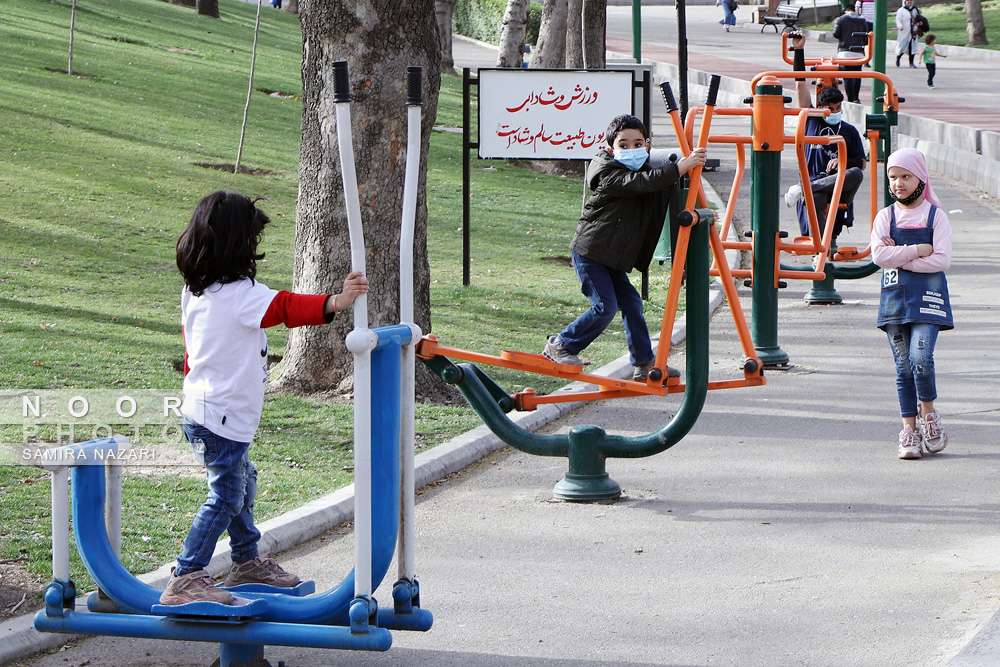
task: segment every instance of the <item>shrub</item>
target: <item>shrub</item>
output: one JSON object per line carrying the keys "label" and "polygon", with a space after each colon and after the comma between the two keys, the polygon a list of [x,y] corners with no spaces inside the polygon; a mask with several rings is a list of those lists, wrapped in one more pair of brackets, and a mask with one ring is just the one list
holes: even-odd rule
{"label": "shrub", "polygon": [[[493,44],[499,44],[501,27],[507,4],[506,0],[457,0],[453,15],[453,28],[456,33]],[[541,21],[542,5],[532,1],[529,6],[529,14],[525,40],[527,44],[536,44]]]}

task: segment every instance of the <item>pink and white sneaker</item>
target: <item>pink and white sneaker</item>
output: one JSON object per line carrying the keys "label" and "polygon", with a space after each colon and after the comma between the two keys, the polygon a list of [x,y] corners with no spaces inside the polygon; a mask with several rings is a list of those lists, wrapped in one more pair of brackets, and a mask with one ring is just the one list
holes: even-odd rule
{"label": "pink and white sneaker", "polygon": [[935,454],[939,453],[945,449],[948,443],[948,438],[941,425],[939,413],[935,411],[925,415],[922,419],[918,418],[919,429],[923,440],[923,445],[927,452],[931,454]]}
{"label": "pink and white sneaker", "polygon": [[918,459],[922,458],[921,441],[921,436],[907,424],[899,434],[899,443],[898,458],[907,460]]}

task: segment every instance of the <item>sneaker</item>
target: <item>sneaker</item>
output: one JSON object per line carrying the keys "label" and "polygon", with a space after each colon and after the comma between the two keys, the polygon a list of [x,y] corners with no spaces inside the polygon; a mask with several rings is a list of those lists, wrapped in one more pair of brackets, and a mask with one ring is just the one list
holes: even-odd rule
{"label": "sneaker", "polygon": [[578,366],[583,366],[585,362],[578,356],[573,354],[566,350],[561,340],[556,336],[550,336],[543,351],[543,356],[556,363]]}
{"label": "sneaker", "polygon": [[922,455],[921,446],[921,436],[916,432],[907,424],[899,434],[899,444],[898,457],[901,459],[920,459]]}
{"label": "sneaker", "polygon": [[948,437],[941,426],[939,413],[935,411],[924,416],[923,419],[918,418],[919,430],[923,439],[924,447],[929,454],[936,454],[945,449],[948,443]]}
{"label": "sneaker", "polygon": [[[654,367],[655,360],[651,360],[650,362],[637,366],[633,366],[633,374],[632,379],[635,381],[644,381],[647,379],[649,371]],[[668,365],[667,368],[667,378],[673,378],[680,377],[681,371]]]}
{"label": "sneaker", "polygon": [[936,87],[932,84],[928,84],[927,86],[929,89],[933,89]]}
{"label": "sneaker", "polygon": [[797,183],[788,188],[784,196],[785,203],[787,207],[794,207],[798,201],[802,198],[802,185]]}
{"label": "sneaker", "polygon": [[180,605],[195,602],[212,602],[229,605],[233,604],[233,597],[229,592],[217,587],[212,579],[204,569],[181,575],[175,575],[175,568],[171,568],[171,577],[165,589],[159,598],[159,602],[164,605]]}
{"label": "sneaker", "polygon": [[294,574],[284,571],[280,565],[272,558],[262,559],[258,557],[252,560],[241,563],[233,563],[231,570],[223,585],[227,587],[256,583],[285,588],[291,588],[297,586],[300,582],[300,578]]}
{"label": "sneaker", "polygon": [[730,32],[730,27],[729,25],[725,25],[724,28],[727,33]]}

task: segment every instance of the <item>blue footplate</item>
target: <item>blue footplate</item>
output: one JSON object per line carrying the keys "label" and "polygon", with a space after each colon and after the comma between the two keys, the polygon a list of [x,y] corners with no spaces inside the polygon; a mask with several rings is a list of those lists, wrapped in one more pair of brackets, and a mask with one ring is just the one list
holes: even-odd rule
{"label": "blue footplate", "polygon": [[187,618],[236,622],[245,620],[249,620],[262,614],[267,609],[267,601],[263,599],[252,599],[234,597],[234,603],[230,605],[212,602],[199,601],[180,605],[171,605],[155,604],[150,607],[151,613],[178,619]]}
{"label": "blue footplate", "polygon": [[245,584],[229,587],[222,587],[234,594],[239,593],[255,593],[278,594],[299,597],[303,597],[315,593],[315,581],[302,581],[297,586],[290,588],[280,587],[257,583],[249,584]]}

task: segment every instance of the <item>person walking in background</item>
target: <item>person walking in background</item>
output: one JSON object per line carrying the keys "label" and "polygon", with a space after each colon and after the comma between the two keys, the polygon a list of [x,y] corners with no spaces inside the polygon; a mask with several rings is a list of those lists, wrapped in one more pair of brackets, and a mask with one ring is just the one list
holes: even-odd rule
{"label": "person walking in background", "polygon": [[297,576],[282,569],[272,558],[258,556],[260,533],[253,521],[258,472],[249,457],[249,448],[261,419],[268,363],[266,328],[282,323],[289,327],[326,324],[368,290],[368,282],[359,271],[347,275],[340,294],[305,295],[272,290],[256,280],[256,262],[265,256],[257,250],[268,218],[248,197],[221,191],[202,198],[177,243],[176,261],[185,283],[181,297],[181,331],[185,348],[182,414],[182,431],[207,469],[208,497],[198,510],[160,601],[164,605],[178,605],[194,602],[234,603],[232,594],[216,586],[206,570],[220,536],[228,531],[232,550],[232,567],[224,583],[226,587],[255,582],[288,589],[301,583]]}
{"label": "person walking in background", "polygon": [[[542,355],[556,363],[580,366],[584,364],[578,355],[604,331],[621,310],[633,371],[632,380],[645,381],[656,360],[643,313],[643,301],[627,275],[633,269],[646,270],[651,262],[664,222],[670,198],[676,195],[676,185],[682,176],[706,161],[707,151],[701,146],[679,161],[652,168],[648,164],[649,139],[645,126],[639,118],[626,114],[613,119],[606,131],[607,143],[590,162],[585,181],[593,193],[587,200],[570,246],[572,262],[584,295],[593,305],[557,335],[549,337]],[[679,377],[680,371],[667,367],[667,377]]]}
{"label": "person walking in background", "polygon": [[723,25],[726,32],[730,32],[730,27],[736,25],[735,12],[738,7],[738,4],[737,0],[716,0],[716,6],[722,6],[724,11],[724,18],[718,22]]}
{"label": "person walking in background", "polygon": [[874,27],[875,9],[875,0],[857,0],[855,7],[856,13],[864,19],[868,24],[867,30],[872,31]]}
{"label": "person walking in background", "polygon": [[896,67],[900,66],[901,59],[904,54],[908,56],[910,68],[915,68],[914,59],[917,51],[918,37],[918,23],[919,11],[912,0],[903,0],[902,5],[895,14],[895,23],[897,30],[897,42],[895,51],[896,57]]}
{"label": "person walking in background", "polygon": [[927,88],[935,88],[933,81],[936,73],[936,57],[940,57],[945,58],[946,56],[937,52],[936,43],[936,36],[932,33],[927,33],[924,38],[923,61],[927,70],[928,75],[927,80]]}
{"label": "person walking in background", "polygon": [[[868,22],[856,13],[855,8],[849,8],[834,21],[833,35],[838,41],[838,51],[837,56],[843,58],[858,58],[864,56],[864,48],[867,44],[867,34],[870,30]],[[854,103],[859,103],[861,79],[844,77],[844,84],[847,100]],[[863,66],[842,66],[841,71],[861,71]]]}
{"label": "person walking in background", "polygon": [[934,351],[939,331],[954,328],[945,271],[950,265],[952,248],[950,222],[930,184],[924,155],[911,147],[893,152],[886,161],[889,190],[896,202],[880,211],[874,220],[870,241],[872,261],[883,269],[877,326],[886,332],[893,354],[896,367],[896,384],[903,427],[899,435],[898,457],[902,459],[920,459],[923,451],[936,455],[948,445],[948,439],[934,404],[937,397],[934,357]]}

